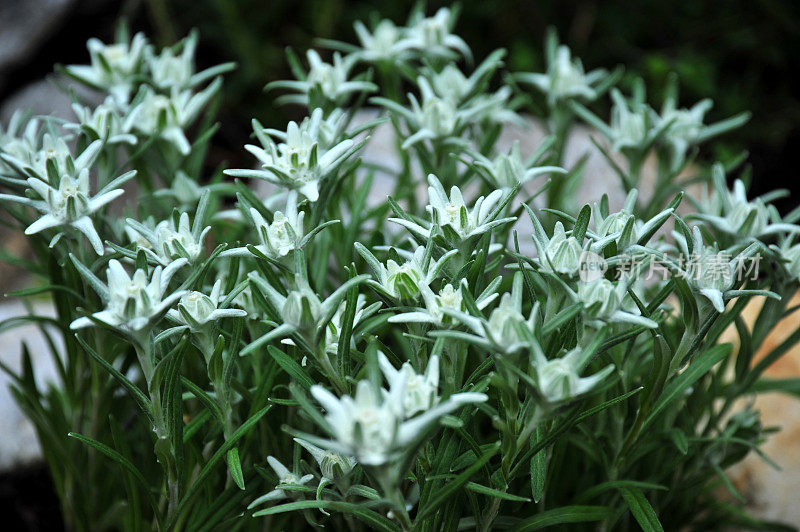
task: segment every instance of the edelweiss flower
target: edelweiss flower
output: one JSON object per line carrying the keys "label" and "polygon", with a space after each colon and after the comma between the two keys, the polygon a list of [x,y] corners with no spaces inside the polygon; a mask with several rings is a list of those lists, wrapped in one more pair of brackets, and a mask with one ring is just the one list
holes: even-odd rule
{"label": "edelweiss flower", "polygon": [[451,63],[447,65],[439,72],[432,72],[428,79],[433,90],[438,96],[452,101],[457,104],[471,96],[476,92],[477,86],[481,78],[481,72],[477,71],[472,74],[469,78],[462,73],[460,69]]}
{"label": "edelweiss flower", "polygon": [[169,265],[172,261],[182,258],[186,259],[191,263],[197,262],[203,255],[205,238],[211,228],[210,226],[203,227],[200,219],[195,219],[194,225],[190,223],[189,214],[185,212],[181,213],[179,219],[176,210],[174,215],[166,220],[159,222],[153,230],[131,218],[126,220],[127,224],[144,238],[151,245],[140,248],[150,257],[163,265]]}
{"label": "edelweiss flower", "polygon": [[380,97],[373,97],[370,101],[386,108],[402,118],[406,122],[409,132],[402,145],[402,149],[407,149],[417,143],[428,140],[460,145],[464,145],[468,142],[460,136],[466,126],[480,121],[492,108],[497,107],[497,101],[490,98],[476,99],[460,108],[455,101],[436,94],[427,79],[419,76],[418,83],[422,100],[420,101],[414,94],[409,93],[410,108],[405,107],[389,99]]}
{"label": "edelweiss flower", "polygon": [[[22,178],[33,177],[45,182],[56,182],[62,175],[78,176],[84,169],[89,170],[93,166],[103,147],[103,142],[99,140],[94,141],[84,148],[80,155],[75,157],[66,142],[69,138],[65,138],[49,133],[42,134],[40,142],[35,140],[38,135],[38,131],[28,131],[26,127],[26,135],[31,134],[29,138],[13,143],[9,148],[16,149],[16,155],[4,148],[2,155],[2,161],[18,176]],[[11,180],[16,184],[24,184],[24,180]],[[33,124],[38,130],[38,124]]]}
{"label": "edelweiss flower", "polygon": [[632,99],[627,99],[616,89],[612,89],[610,94],[613,102],[609,124],[605,123],[585,107],[574,101],[572,106],[575,112],[609,139],[612,144],[612,149],[627,156],[632,165],[639,166],[657,139],[661,138],[671,123],[663,122],[656,113],[646,102],[643,81],[637,78]]}
{"label": "edelweiss flower", "polygon": [[[355,245],[356,249],[372,269],[375,279],[366,281],[368,285],[389,297],[396,300],[417,300],[422,286],[429,286],[438,276],[448,261],[457,254],[457,250],[450,250],[437,260],[430,258],[426,264],[425,246],[418,246],[410,257],[401,265],[391,257],[385,266],[377,260],[375,256],[360,243],[356,241]],[[395,250],[395,252],[399,261],[399,251]]]}
{"label": "edelweiss flower", "polygon": [[534,231],[533,238],[538,254],[538,261],[542,268],[548,271],[569,275],[575,275],[580,268],[583,249],[580,242],[574,236],[567,236],[565,228],[560,221],[556,222],[552,237],[547,237],[542,226],[531,210],[528,211],[534,224]]}
{"label": "edelweiss flower", "polygon": [[439,363],[439,356],[432,356],[428,363],[425,374],[417,374],[409,362],[404,362],[399,370],[395,369],[383,352],[378,352],[378,360],[381,371],[390,385],[404,379],[405,381],[404,393],[402,399],[402,406],[406,416],[412,416],[420,412],[424,412],[435,406],[438,401]]}
{"label": "edelweiss flower", "polygon": [[188,155],[191,150],[191,146],[183,131],[191,125],[221,86],[221,80],[217,79],[202,91],[195,93],[190,90],[183,90],[173,87],[169,96],[157,93],[148,87],[143,88],[133,103],[133,108],[128,115],[124,123],[125,130],[137,130],[145,137],[155,136],[171,144],[183,155]]}
{"label": "edelweiss flower", "polygon": [[345,477],[349,474],[358,462],[355,458],[328,450],[324,450],[316,446],[309,442],[299,438],[294,438],[294,441],[307,450],[313,457],[318,464],[321,472],[324,479],[335,480]]}
{"label": "edelweiss flower", "polygon": [[[462,280],[462,283],[458,285],[458,289],[454,289],[451,284],[447,284],[436,294],[426,285],[420,285],[420,292],[426,307],[392,316],[387,320],[392,323],[428,323],[436,325],[443,325],[451,321],[450,316],[445,313],[444,309],[449,309],[455,311],[464,311],[462,290],[467,286],[466,280]],[[493,283],[476,298],[475,302],[477,307],[482,310],[498,297],[494,290],[501,280],[497,279],[497,283]]]}
{"label": "edelweiss flower", "polygon": [[705,126],[703,122],[705,113],[714,105],[710,99],[706,99],[699,102],[689,109],[677,109],[674,103],[665,103],[659,118],[662,124],[669,123],[662,143],[673,151],[673,167],[677,167],[683,159],[688,148],[697,144],[702,140],[701,134]]}
{"label": "edelweiss flower", "polygon": [[[95,278],[92,284],[106,304],[106,309],[93,314],[93,318],[113,327],[134,333],[143,330],[163,315],[172,304],[184,295],[185,291],[174,292],[165,297],[164,295],[171,279],[176,272],[188,262],[184,259],[176,260],[162,270],[160,266],[155,268],[150,276],[143,269],[137,269],[133,276],[129,276],[119,261],[112,259],[108,263],[107,276],[108,282],[105,286]],[[81,317],[69,324],[72,330],[94,325],[93,321],[87,317]]]}
{"label": "edelweiss flower", "polygon": [[607,71],[603,69],[598,69],[585,73],[584,68],[580,59],[572,59],[570,50],[567,46],[558,44],[555,34],[551,34],[548,38],[546,53],[547,69],[546,73],[528,73],[515,75],[522,82],[532,84],[547,96],[548,103],[551,107],[562,102],[575,99],[589,101],[595,100],[610,83],[610,77]]}
{"label": "edelweiss flower", "polygon": [[[441,183],[432,173],[428,178],[429,186],[428,190],[429,204],[426,209],[431,215],[433,223],[445,230],[444,234],[455,243],[466,242],[497,227],[517,220],[513,217],[509,217],[497,219],[499,212],[495,208],[501,201],[504,193],[500,190],[495,190],[486,197],[480,196],[471,210],[467,207],[459,188],[453,185],[449,198]],[[397,223],[407,228],[416,236],[425,240],[430,239],[432,226],[424,227],[418,224],[402,218],[389,218],[390,221]]]}
{"label": "edelweiss flower", "polygon": [[[327,410],[326,418],[334,440],[318,440],[318,444],[331,450],[355,457],[358,462],[368,466],[381,466],[390,462],[402,461],[403,457],[414,452],[438,419],[465,404],[483,402],[488,397],[481,393],[457,393],[440,403],[434,389],[431,384],[435,376],[438,382],[438,369],[432,370],[423,377],[413,373],[412,389],[407,388],[410,368],[390,373],[383,363],[382,368],[389,383],[389,389],[380,389],[365,379],[358,383],[355,397],[345,396],[337,398],[319,384],[311,387],[312,396]],[[439,365],[434,356],[430,363]],[[414,408],[410,411],[405,408],[407,404]]]}
{"label": "edelweiss flower", "polygon": [[614,103],[611,113],[609,132],[609,138],[615,151],[622,151],[626,149],[641,149],[650,145],[653,139],[653,129],[650,123],[652,115],[651,109],[645,104],[626,101],[618,90],[612,88],[611,97]]}
{"label": "edelweiss flower", "polygon": [[683,257],[684,261],[682,267],[673,267],[673,274],[685,278],[691,287],[701,296],[710,301],[715,310],[720,313],[724,312],[726,300],[749,293],[758,294],[758,291],[741,290],[731,291],[736,281],[741,281],[741,270],[745,265],[745,261],[760,249],[760,244],[753,243],[734,258],[729,251],[720,251],[716,242],[711,246],[706,246],[699,228],[695,226],[692,230],[692,237],[691,242],[687,242],[683,235],[674,233],[677,246]]}
{"label": "edelweiss flower", "polygon": [[737,179],[734,183],[732,191],[727,188],[722,165],[718,164],[712,169],[716,195],[712,198],[701,202],[699,213],[689,215],[688,217],[697,219],[733,237],[738,241],[758,240],[769,236],[786,232],[793,233],[800,233],[800,226],[781,222],[780,215],[775,207],[769,204],[762,198],[748,199],[743,181]]}
{"label": "edelweiss flower", "polygon": [[[306,235],[304,231],[304,212],[297,209],[297,191],[290,191],[287,198],[286,213],[279,211],[274,212],[272,223],[268,223],[257,209],[251,207],[250,212],[255,229],[262,243],[254,246],[257,251],[273,259],[281,258],[296,250],[304,248],[316,235],[319,231],[328,226],[339,222],[339,220],[332,220],[322,224]],[[221,256],[251,256],[252,254],[248,247],[240,247],[224,251]]]}
{"label": "edelweiss flower", "polygon": [[537,390],[544,401],[551,405],[555,405],[573,399],[590,391],[613,371],[614,365],[609,365],[590,377],[580,377],[580,373],[589,361],[593,352],[578,346],[559,358],[547,360],[540,348],[534,349],[534,359],[532,363],[534,372],[534,377],[538,386]]}
{"label": "edelweiss flower", "polygon": [[153,82],[158,88],[169,90],[173,88],[182,89],[189,88],[194,71],[194,57],[197,41],[195,33],[183,42],[180,55],[176,54],[172,48],[165,48],[157,55],[150,50],[146,58]]}
{"label": "edelweiss flower", "polygon": [[420,12],[409,24],[406,29],[404,38],[401,42],[407,47],[415,49],[423,55],[435,58],[447,57],[452,58],[454,49],[466,58],[471,60],[471,51],[463,39],[452,33],[452,29],[456,22],[454,14],[447,8],[440,8],[433,17],[424,18]]}
{"label": "edelweiss flower", "polygon": [[780,246],[772,244],[769,248],[776,253],[780,260],[779,261],[788,276],[796,280],[800,280],[800,243],[793,244],[794,239],[793,235],[783,240]]}
{"label": "edelweiss flower", "polygon": [[617,245],[617,253],[627,250],[629,246],[637,243],[640,237],[654,234],[656,230],[664,224],[674,211],[674,208],[665,209],[645,223],[633,215],[638,195],[638,189],[632,189],[628,194],[623,208],[618,212],[604,214],[599,204],[595,202],[592,207],[592,213],[595,228],[594,232],[587,232],[587,234],[596,241],[591,244],[591,249],[599,253],[614,240]]}
{"label": "edelweiss flower", "polygon": [[[254,131],[262,146],[246,145],[246,149],[256,156],[261,164],[262,170],[233,169],[223,172],[231,176],[263,179],[292,190],[297,190],[311,202],[315,202],[319,197],[320,182],[335,170],[359,148],[349,139],[342,140],[333,146],[327,147],[321,145],[320,138],[322,119],[322,110],[315,109],[310,119],[299,125],[295,122],[290,122],[285,133],[263,128],[254,120]],[[280,139],[282,143],[276,143],[269,135]]]}
{"label": "edelweiss flower", "polygon": [[716,136],[741,126],[749,120],[749,113],[742,113],[712,125],[705,126],[704,117],[707,111],[713,106],[713,102],[709,99],[702,100],[690,108],[677,108],[677,81],[674,77],[667,89],[667,97],[657,118],[659,127],[666,128],[664,134],[659,137],[659,144],[671,152],[672,156],[672,169],[676,170],[680,168],[685,160],[685,156],[688,149]]}
{"label": "edelweiss flower", "polygon": [[[339,307],[326,327],[325,332],[325,348],[328,353],[335,355],[338,351],[341,333],[344,325],[343,320],[346,310],[346,303],[342,302]],[[380,308],[381,302],[374,303],[365,308],[366,299],[363,294],[358,294],[356,301],[356,308],[352,325],[353,329],[361,322],[374,314]],[[351,335],[350,342],[351,349],[355,349],[355,344],[356,338]]]}
{"label": "edelweiss flower", "polygon": [[536,166],[536,160],[523,161],[520,151],[520,141],[515,140],[508,153],[500,153],[492,160],[477,152],[470,153],[473,159],[472,163],[479,173],[491,186],[504,192],[508,192],[519,184],[523,184],[536,177],[546,174],[565,174],[566,170],[556,166]]}
{"label": "edelweiss flower", "polygon": [[369,62],[392,61],[390,62],[401,61],[410,55],[409,50],[413,44],[407,40],[401,40],[402,32],[392,21],[385,19],[379,22],[371,34],[367,28],[361,21],[355,21],[354,28],[361,45],[362,49],[352,54],[360,59]]}
{"label": "edelweiss flower", "polygon": [[614,283],[604,278],[600,278],[587,282],[579,281],[577,294],[573,295],[584,304],[586,316],[598,322],[600,327],[606,322],[621,323],[628,323],[653,328],[659,327],[656,322],[648,318],[641,316],[639,310],[633,305],[628,305],[627,310],[624,305],[628,287],[624,282]]}
{"label": "edelweiss flower", "polygon": [[270,90],[276,88],[284,88],[299,92],[302,95],[294,95],[282,96],[281,101],[289,103],[295,103],[307,106],[311,109],[319,108],[318,100],[330,102],[337,106],[343,105],[352,93],[373,92],[377,90],[377,86],[370,82],[362,80],[349,80],[350,71],[359,59],[357,55],[350,55],[343,57],[336,51],[333,56],[333,63],[325,63],[315,50],[308,50],[307,55],[309,70],[304,80],[286,80],[269,83],[266,88]]}
{"label": "edelweiss flower", "polygon": [[296,333],[311,345],[320,329],[328,324],[346,295],[349,289],[367,279],[369,275],[360,275],[350,279],[339,287],[323,301],[310,287],[307,280],[298,275],[294,276],[296,288],[292,290],[285,296],[279,292],[256,272],[248,274],[252,287],[260,290],[282,317],[283,323],[250,344],[242,351],[243,355],[253,352],[265,343],[275,339],[284,338]]}
{"label": "edelweiss flower", "polygon": [[486,120],[493,123],[516,122],[520,125],[524,123],[519,116],[510,108],[509,101],[512,90],[508,87],[504,87],[493,93],[484,93],[485,88],[494,72],[502,65],[501,59],[505,51],[499,50],[491,54],[469,77],[465,76],[459,68],[452,64],[446,65],[441,71],[429,70],[425,76],[435,94],[443,99],[451,101],[456,107],[466,114],[467,110],[476,109],[475,113],[469,113],[471,123]]}
{"label": "edelweiss flower", "polygon": [[[291,485],[302,486],[306,484],[314,478],[312,474],[305,475],[301,477],[291,471],[275,458],[272,456],[268,456],[267,461],[277,476],[279,484],[284,485]],[[283,499],[290,496],[282,489],[276,489],[255,499],[247,508],[251,509],[263,503]]]}
{"label": "edelweiss flower", "polygon": [[[506,354],[512,354],[529,345],[534,325],[538,312],[538,307],[534,306],[527,320],[522,313],[523,285],[522,272],[516,272],[513,280],[512,291],[502,295],[499,305],[491,311],[488,320],[484,318],[447,308],[441,310],[467,327],[472,332],[468,333],[461,333],[460,337],[482,348]],[[434,331],[433,336],[439,335]]]}
{"label": "edelweiss flower", "polygon": [[157,197],[169,197],[174,199],[177,203],[176,208],[181,211],[188,210],[196,206],[204,191],[204,187],[200,186],[195,179],[190,178],[184,171],[178,170],[169,188],[163,188],[155,191],[153,195]]}
{"label": "edelweiss flower", "polygon": [[[61,175],[53,173],[50,180],[43,180],[37,177],[32,177],[27,180],[27,185],[42,199],[34,199],[0,193],[0,200],[11,201],[32,207],[43,213],[41,217],[26,228],[25,234],[34,234],[50,228],[72,227],[86,236],[97,254],[102,255],[104,251],[102,242],[95,228],[90,216],[123,193],[122,189],[116,188],[134,176],[136,171],[129,172],[113,180],[100,190],[94,197],[90,196],[89,187],[89,170],[84,166],[91,163],[78,158],[74,163],[70,157],[67,164],[74,170],[81,168],[78,172]],[[57,242],[62,233],[60,231],[50,242],[51,247]]]}
{"label": "edelweiss flower", "polygon": [[176,321],[187,327],[194,332],[202,332],[209,323],[229,317],[247,317],[247,311],[229,308],[221,309],[217,307],[224,297],[221,293],[222,287],[222,279],[218,279],[213,286],[211,292],[207,296],[204,292],[191,291],[184,294],[180,299],[176,309],[169,310],[167,315]]}
{"label": "edelweiss flower", "polygon": [[119,42],[109,45],[104,44],[97,39],[90,39],[87,44],[91,59],[91,65],[73,65],[66,67],[66,73],[77,80],[96,89],[108,91],[118,104],[127,106],[133,88],[138,82],[135,78],[143,74],[144,54],[149,45],[145,36],[138,32],[130,42]]}
{"label": "edelweiss flower", "polygon": [[130,133],[130,124],[124,124],[122,119],[112,98],[108,97],[105,102],[94,108],[81,106],[77,103],[73,103],[72,108],[77,118],[78,122],[74,124],[68,124],[64,127],[77,133],[88,132],[94,139],[101,139],[108,145],[121,144],[135,145],[137,141],[136,136]]}
{"label": "edelweiss flower", "polygon": [[[39,149],[41,137],[40,127],[41,123],[38,119],[29,119],[28,114],[18,110],[13,113],[6,131],[0,123],[0,179],[13,184],[25,184],[22,180],[13,178],[12,176],[22,173],[20,165]],[[5,162],[6,158],[12,159],[10,163]],[[16,165],[14,161],[19,161]]]}
{"label": "edelweiss flower", "polygon": [[[193,88],[218,75],[231,70],[236,66],[232,63],[223,63],[195,74],[195,54],[199,35],[194,30],[191,34],[176,45],[162,49],[160,53],[156,55],[151,48],[146,50],[146,64],[149,70],[150,77],[154,85],[162,91],[169,91],[174,88],[181,90]],[[176,50],[180,50],[179,55]]]}

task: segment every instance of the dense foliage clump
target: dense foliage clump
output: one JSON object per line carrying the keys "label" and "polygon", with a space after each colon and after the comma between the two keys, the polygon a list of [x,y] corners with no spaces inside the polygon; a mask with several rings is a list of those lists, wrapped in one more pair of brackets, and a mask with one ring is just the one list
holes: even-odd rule
{"label": "dense foliage clump", "polygon": [[[296,79],[270,83],[279,101],[307,108],[307,117],[276,131],[253,121],[253,169],[219,169],[209,176],[204,161],[214,135],[213,113],[228,64],[195,72],[196,35],[159,51],[141,33],[109,45],[90,40],[91,64],[62,68],[62,75],[102,95],[94,101],[74,101],[74,122],[17,114],[0,136],[0,202],[29,237],[36,259],[26,265],[42,282],[16,296],[52,295],[56,318],[33,315],[2,325],[34,320],[49,339],[60,380],[46,391],[38,390],[28,352],[13,393],[35,424],[69,525],[77,529],[377,529],[382,530],[531,529],[570,523],[610,530],[727,526],[772,527],[744,514],[725,470],[763,442],[766,432],[744,397],[797,384],[760,378],[766,368],[800,338],[797,332],[754,365],[753,354],[783,316],[800,280],[800,244],[794,244],[800,210],[782,218],[770,203],[779,193],[748,199],[746,170],[729,190],[725,177],[737,171],[743,157],[706,167],[692,163],[702,143],[746,122],[746,114],[707,125],[708,100],[680,109],[673,84],[658,111],[648,102],[642,82],[628,97],[614,87],[620,71],[588,70],[551,34],[546,41],[547,69],[540,73],[504,73],[501,49],[476,65],[468,44],[453,32],[454,14],[443,8],[428,18],[417,10],[403,27],[386,20],[355,27],[359,44],[323,41],[329,53],[288,54]],[[578,120],[593,127],[612,176],[587,175],[584,159],[569,167],[564,156],[567,139]],[[545,103],[538,118],[550,134],[532,153],[497,145],[504,127],[527,125],[532,93]],[[620,186],[590,205],[576,206],[575,193],[582,179],[602,179]],[[754,325],[745,324],[741,311],[753,298],[764,301]],[[379,152],[373,135],[379,128],[393,133]],[[719,339],[729,327],[736,329],[737,349]],[[610,94],[609,120],[594,114]]]}

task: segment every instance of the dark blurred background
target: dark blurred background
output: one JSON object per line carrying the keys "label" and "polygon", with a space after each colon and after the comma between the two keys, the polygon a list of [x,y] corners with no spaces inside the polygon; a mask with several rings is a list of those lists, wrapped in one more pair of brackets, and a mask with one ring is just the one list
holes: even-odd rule
{"label": "dark blurred background", "polygon": [[[540,72],[543,68],[542,45],[545,29],[552,25],[588,68],[626,66],[627,76],[623,88],[635,74],[645,78],[652,105],[661,106],[661,90],[670,71],[678,72],[681,82],[681,104],[688,105],[708,96],[716,102],[708,117],[712,122],[748,109],[754,114],[750,124],[728,136],[716,149],[728,152],[748,148],[754,175],[754,193],[778,187],[798,188],[794,156],[800,152],[800,4],[795,0],[674,1],[566,0],[553,1],[463,0],[456,32],[470,44],[478,61],[498,46],[508,49],[508,70]],[[0,0],[0,102],[49,73],[54,63],[87,63],[86,41],[90,36],[112,41],[116,22],[123,16],[133,30],[144,30],[154,41],[167,45],[196,27],[202,33],[198,57],[202,67],[233,59],[240,67],[228,79],[222,113],[218,155],[232,163],[247,155],[240,148],[250,131],[250,118],[257,117],[266,125],[279,126],[297,116],[298,108],[277,108],[261,89],[268,81],[290,77],[283,49],[288,45],[303,53],[318,37],[354,41],[353,21],[379,15],[403,24],[412,3],[395,0],[346,1],[342,0],[51,0]],[[18,33],[18,42],[11,46],[11,61],[7,59],[8,33]],[[430,2],[426,8],[429,14],[448,2]]]}

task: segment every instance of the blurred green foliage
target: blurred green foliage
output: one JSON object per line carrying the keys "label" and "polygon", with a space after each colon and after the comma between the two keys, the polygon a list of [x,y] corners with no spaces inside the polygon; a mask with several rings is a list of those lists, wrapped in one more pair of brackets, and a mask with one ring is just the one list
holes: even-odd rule
{"label": "blurred green foliage", "polygon": [[[785,165],[776,167],[775,159],[794,152],[800,143],[800,81],[793,75],[800,66],[800,3],[795,0],[730,0],[713,2],[650,0],[635,2],[620,0],[562,0],[558,1],[462,0],[460,17],[456,30],[471,46],[478,60],[499,46],[509,49],[508,70],[535,71],[543,69],[542,44],[546,27],[554,26],[588,68],[626,65],[627,75],[623,89],[634,74],[644,77],[654,104],[659,105],[668,72],[678,72],[682,84],[681,101],[687,105],[710,96],[716,103],[708,118],[713,121],[750,109],[754,116],[749,125],[728,137],[727,151],[748,147],[762,164],[755,174],[789,172]],[[166,42],[196,26],[201,32],[203,45],[199,56],[210,64],[233,59],[240,66],[228,84],[223,139],[235,145],[249,132],[249,119],[255,117],[270,125],[284,125],[286,118],[294,118],[299,110],[274,108],[271,97],[262,92],[267,81],[291,77],[283,50],[290,45],[302,54],[317,37],[354,41],[353,22],[379,16],[403,23],[413,4],[396,0],[151,0],[147,2],[151,25]],[[451,2],[428,2],[428,13]]]}

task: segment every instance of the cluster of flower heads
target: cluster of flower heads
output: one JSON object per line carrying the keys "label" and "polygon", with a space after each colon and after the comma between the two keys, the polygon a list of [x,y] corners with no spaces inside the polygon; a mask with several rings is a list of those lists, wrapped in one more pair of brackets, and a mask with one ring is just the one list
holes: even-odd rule
{"label": "cluster of flower heads", "polygon": [[[16,194],[1,194],[0,199],[32,207],[42,215],[25,230],[28,235],[56,228],[51,244],[55,244],[63,235],[77,231],[86,237],[98,255],[104,254],[104,245],[93,222],[93,215],[124,193],[121,186],[136,175],[135,170],[119,175],[105,175],[95,180],[92,171],[95,167],[110,165],[116,160],[115,146],[123,145],[132,150],[149,142],[160,141],[185,157],[193,150],[185,132],[197,119],[221,87],[219,75],[233,67],[227,63],[201,72],[195,72],[194,55],[198,37],[193,34],[174,46],[157,52],[142,33],[129,40],[122,31],[118,43],[107,45],[94,38],[88,42],[91,65],[72,65],[64,68],[64,73],[84,85],[107,95],[101,104],[93,105],[91,95],[85,103],[73,102],[74,120],[63,124],[51,119],[30,118],[20,111],[15,114],[6,132],[2,132],[0,178]],[[193,186],[184,175],[174,180],[178,194]],[[152,234],[142,235],[154,244],[169,231],[159,224],[157,239]],[[155,246],[168,255],[175,255],[175,246],[165,252],[163,243]],[[184,199],[197,202],[199,190]],[[90,192],[95,181],[98,185],[95,193]],[[179,231],[172,227],[177,239]]]}
{"label": "cluster of flower heads", "polygon": [[[199,72],[195,71],[194,58],[198,37],[195,33],[174,46],[157,51],[140,32],[129,40],[123,32],[115,44],[105,44],[96,39],[91,39],[88,44],[91,60],[91,65],[73,65],[65,67],[64,72],[82,84],[109,94],[108,98],[101,104],[92,108],[75,104],[74,109],[80,121],[79,126],[109,143],[135,143],[136,137],[156,137],[170,143],[184,156],[192,149],[184,132],[196,119],[219,89],[220,83],[218,76],[232,68],[233,64],[224,64]],[[203,90],[198,89],[213,79]]]}

